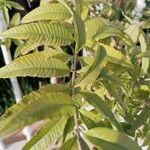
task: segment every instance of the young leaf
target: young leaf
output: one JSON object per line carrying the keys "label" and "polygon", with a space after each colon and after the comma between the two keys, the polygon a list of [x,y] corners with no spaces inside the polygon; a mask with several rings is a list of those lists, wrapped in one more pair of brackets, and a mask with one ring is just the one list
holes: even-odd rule
{"label": "young leaf", "polygon": [[35,21],[48,20],[65,20],[70,18],[71,16],[71,14],[66,7],[63,7],[65,6],[59,3],[49,3],[47,4],[41,5],[41,6],[35,9],[30,12],[22,19],[22,23],[27,23]]}
{"label": "young leaf", "polygon": [[0,69],[0,78],[7,78],[19,76],[31,76],[36,77],[34,76],[43,77],[52,77],[56,76],[57,77],[64,76],[68,74],[69,74],[69,70],[67,66],[62,62],[57,59],[53,58],[48,58],[50,52],[46,51],[44,56],[43,52],[35,52],[35,53],[20,57],[16,59],[9,64],[5,66]]}
{"label": "young leaf", "polygon": [[[68,117],[73,114],[73,105],[71,97],[69,95],[62,93],[32,93],[31,95],[24,97],[20,103],[14,105],[8,109],[7,110],[0,120],[1,124],[0,129],[0,137],[4,137],[18,130],[19,130],[25,126],[33,123],[40,120],[47,119],[52,119],[59,118]],[[32,97],[34,99],[29,99]]]}
{"label": "young leaf", "polygon": [[111,122],[112,126],[118,129],[118,130],[122,130],[119,124],[111,111],[111,110],[107,104],[97,95],[94,93],[81,91],[81,92],[78,93],[81,94],[82,97],[90,104],[95,107],[95,109],[101,113]]}
{"label": "young leaf", "polygon": [[83,47],[86,41],[85,29],[84,24],[81,18],[77,13],[77,12],[72,9],[72,8],[67,5],[67,3],[66,3],[62,0],[57,0],[60,2],[69,10],[73,17],[74,24],[75,28],[75,32],[74,37],[76,44],[75,51],[79,52]]}
{"label": "young leaf", "polygon": [[20,24],[21,17],[20,13],[16,13],[12,18],[10,22],[10,27],[12,27],[16,26]]}
{"label": "young leaf", "polygon": [[23,150],[35,150],[39,149],[43,150],[47,148],[49,146],[61,136],[65,127],[67,120],[68,119],[63,119],[59,120],[49,120],[36,134],[23,148]]}
{"label": "young leaf", "polygon": [[16,9],[20,10],[24,10],[24,7],[19,4],[19,3],[11,1],[6,1],[7,4]]}
{"label": "young leaf", "polygon": [[37,38],[31,38],[33,37],[29,38],[29,40],[24,44],[20,45],[20,47],[18,48],[21,54],[24,55],[30,52],[40,46],[44,44],[37,42],[39,37],[37,35]]}
{"label": "young leaf", "polygon": [[[43,45],[44,45],[63,46],[71,44],[73,41],[72,33],[64,27],[57,24],[41,23],[42,22],[38,23],[33,23],[22,25],[9,29],[1,34],[2,37],[4,38],[8,38],[25,39],[30,39],[30,38],[34,39],[34,43],[36,42],[38,44]],[[35,38],[36,40],[35,42]]]}
{"label": "young leaf", "polygon": [[96,80],[102,69],[106,64],[106,52],[104,48],[102,47],[98,47],[97,51],[95,55],[95,59],[91,66],[90,66],[86,72],[80,80],[78,84],[80,85],[93,84],[95,80]]}
{"label": "young leaf", "polygon": [[106,150],[110,150],[111,147],[111,150],[141,150],[141,149],[136,142],[132,141],[133,140],[126,135],[126,134],[116,131],[113,130],[108,128],[92,128],[94,129],[90,129],[85,135],[88,140],[98,147],[103,149]]}

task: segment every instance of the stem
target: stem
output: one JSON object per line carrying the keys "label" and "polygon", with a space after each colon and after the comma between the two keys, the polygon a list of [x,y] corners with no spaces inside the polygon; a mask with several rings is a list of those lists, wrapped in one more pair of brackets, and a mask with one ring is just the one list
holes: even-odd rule
{"label": "stem", "polygon": [[[77,58],[77,54],[75,53],[74,55],[72,67],[73,72],[72,73],[72,99],[75,104],[76,96],[75,98],[76,93],[75,88],[75,82],[76,68]],[[82,150],[80,142],[80,137],[81,139],[80,135],[80,131],[78,121],[78,111],[76,107],[75,106],[74,120],[75,125],[75,129],[77,137],[78,146],[78,150]]]}

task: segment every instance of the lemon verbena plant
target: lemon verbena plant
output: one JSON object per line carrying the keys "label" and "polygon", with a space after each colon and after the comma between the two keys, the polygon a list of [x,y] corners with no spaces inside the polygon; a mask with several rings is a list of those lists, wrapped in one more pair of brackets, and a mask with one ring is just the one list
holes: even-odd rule
{"label": "lemon verbena plant", "polygon": [[[9,64],[0,69],[0,78],[23,77],[29,76],[34,77],[43,77],[41,78],[52,77],[63,78],[68,77],[69,81],[61,84],[49,84],[23,97],[21,102],[10,107],[0,118],[0,138],[3,138],[37,121],[44,120],[44,125],[23,148],[23,150],[43,150],[52,145],[57,146],[57,149],[66,150],[86,150],[90,149],[117,150],[140,150],[141,148],[136,139],[145,137],[143,145],[149,147],[150,131],[149,133],[150,114],[149,93],[150,95],[149,68],[149,57],[148,44],[145,37],[149,38],[143,29],[147,29],[148,23],[143,22],[138,24],[132,22],[130,18],[124,15],[125,20],[121,22],[112,19],[114,15],[110,5],[105,1],[101,1],[104,5],[104,10],[100,12],[102,15],[96,14],[91,17],[90,12],[91,6],[95,6],[100,0],[77,0],[73,1],[69,0],[46,0],[41,0],[40,6],[32,10],[22,18],[19,25],[12,26],[6,31],[1,33],[0,36],[7,40],[20,41],[15,53],[16,58]],[[109,12],[108,15],[103,15],[104,13]],[[79,55],[83,50],[83,56]],[[18,20],[17,15],[14,19]],[[145,130],[140,128],[142,125]],[[140,43],[139,47],[136,43]]]}

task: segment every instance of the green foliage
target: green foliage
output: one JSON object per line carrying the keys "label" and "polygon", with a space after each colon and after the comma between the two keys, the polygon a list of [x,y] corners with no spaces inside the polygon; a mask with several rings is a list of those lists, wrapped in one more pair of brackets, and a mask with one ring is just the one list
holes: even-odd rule
{"label": "green foliage", "polygon": [[[30,93],[30,94],[24,97],[20,103],[16,104],[9,108],[6,112],[1,118],[1,122],[0,137],[7,136],[7,135],[12,133],[17,130],[21,129],[23,127],[36,121],[38,121],[44,119],[48,119],[48,118],[52,120],[56,118],[67,117],[68,117],[73,114],[73,104],[71,100],[71,98],[68,94],[62,93],[60,89],[59,88],[57,92],[56,86],[52,87],[47,87],[37,92]],[[56,90],[56,91],[50,92],[46,91],[51,89],[55,88]],[[63,88],[62,92],[64,90]],[[34,108],[34,109],[31,108],[35,107]],[[13,126],[10,125],[13,124]],[[42,104],[41,102],[42,100]]]}
{"label": "green foliage", "polygon": [[86,70],[85,75],[84,73],[81,79],[78,84],[80,85],[78,86],[85,85],[88,83],[91,84],[95,82],[96,79],[100,73],[102,69],[106,64],[105,57],[106,59],[106,53],[104,48],[103,47],[99,47],[97,50],[97,53],[95,54],[96,56],[94,57],[96,57],[94,61],[90,67]]}
{"label": "green foliage", "polygon": [[80,93],[85,100],[90,104],[96,108],[97,110],[98,111],[104,115],[107,119],[109,119],[113,126],[114,126],[118,129],[121,130],[121,129],[118,123],[113,114],[110,110],[110,109],[104,101],[97,95],[93,93],[87,92],[80,92]]}
{"label": "green foliage", "polygon": [[33,150],[40,149],[45,149],[51,144],[58,138],[62,135],[67,119],[62,119],[60,120],[52,120],[52,121],[50,120],[46,122],[46,123],[37,133],[25,146],[23,149],[23,150],[27,150],[29,149]]}
{"label": "green foliage", "polygon": [[94,129],[90,129],[85,135],[88,139],[98,147],[106,150],[109,150],[110,148],[110,146],[112,150],[130,150],[132,148],[134,150],[141,150],[141,148],[133,141],[126,135],[122,133],[106,128],[92,128]]}
{"label": "green foliage", "polygon": [[[16,58],[9,64],[0,69],[0,78],[23,77],[27,76],[44,78],[57,77],[58,83],[64,83],[53,85],[49,84],[23,97],[21,102],[10,107],[2,116],[0,120],[0,137],[3,138],[37,121],[42,120],[45,122],[43,126],[23,148],[25,150],[33,149],[40,150],[55,144],[55,149],[66,150],[76,150],[80,147],[84,150],[90,150],[89,141],[95,149],[114,150],[140,150],[142,146],[150,146],[149,140],[150,136],[150,73],[149,32],[148,34],[149,24],[147,21],[136,23],[130,18],[123,14],[121,19],[117,14],[120,9],[125,11],[126,6],[129,14],[130,9],[128,3],[124,7],[116,2],[111,5],[106,1],[101,1],[104,9],[94,13],[94,9],[98,7],[99,0],[79,0],[74,3],[70,0],[63,1],[63,0],[54,1],[48,0],[41,0],[40,6],[34,9],[25,15],[22,20],[19,13],[11,18],[9,29],[0,34],[5,40],[4,42],[11,48],[11,42],[15,43],[17,47],[15,53]],[[138,140],[144,139],[141,147],[138,146]],[[2,1],[1,8],[8,7],[4,1]],[[14,7],[14,3],[9,3]],[[80,52],[83,52],[82,57]]]}
{"label": "green foliage", "polygon": [[58,3],[53,3],[55,4],[46,4],[39,7],[30,12],[22,19],[22,23],[27,23],[35,21],[46,20],[56,20],[60,21],[61,20],[65,20],[71,18],[71,14],[70,13],[63,5]]}
{"label": "green foliage", "polygon": [[42,52],[36,52],[32,54],[31,54],[18,58],[11,63],[4,67],[0,69],[0,78],[7,78],[19,76],[29,76],[48,77],[52,76],[51,77],[55,76],[59,77],[67,75],[69,72],[69,68],[61,61],[57,59],[49,57],[51,53],[49,51],[46,51]]}

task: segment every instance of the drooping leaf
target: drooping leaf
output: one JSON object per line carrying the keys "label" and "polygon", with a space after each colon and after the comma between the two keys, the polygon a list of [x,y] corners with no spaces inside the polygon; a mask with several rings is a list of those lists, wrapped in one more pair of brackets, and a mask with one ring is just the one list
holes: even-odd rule
{"label": "drooping leaf", "polygon": [[80,80],[78,84],[81,85],[91,84],[94,83],[94,82],[100,73],[102,69],[106,64],[106,52],[104,48],[102,47],[98,47],[97,51],[95,55],[95,59],[91,65],[85,73]]}
{"label": "drooping leaf", "polygon": [[64,118],[60,120],[51,120],[46,123],[36,134],[23,148],[23,150],[35,150],[40,149],[38,150],[45,149],[49,146],[57,140],[55,139],[58,139],[62,134],[67,121],[67,119],[64,119]]}
{"label": "drooping leaf", "polygon": [[118,130],[122,130],[118,122],[111,111],[111,110],[107,104],[100,98],[102,97],[100,97],[94,93],[81,91],[82,92],[79,92],[84,99],[90,104],[99,112],[103,114],[111,123],[113,127],[117,128]]}
{"label": "drooping leaf", "polygon": [[110,150],[111,147],[111,150],[141,150],[141,149],[136,142],[135,142],[125,134],[108,128],[92,128],[94,129],[90,129],[85,135],[88,140],[98,147],[106,150]]}
{"label": "drooping leaf", "polygon": [[47,50],[44,55],[43,52],[35,52],[35,53],[24,56],[21,57],[16,59],[9,64],[5,66],[0,69],[0,78],[7,78],[19,76],[31,76],[36,77],[34,76],[43,77],[50,77],[58,76],[58,77],[67,75],[69,72],[69,70],[67,66],[62,62],[57,59],[53,58],[48,58],[49,54],[49,53]]}
{"label": "drooping leaf", "polygon": [[64,27],[57,24],[41,23],[42,22],[38,23],[33,23],[22,25],[9,29],[1,34],[2,37],[7,38],[25,39],[30,39],[30,38],[34,39],[34,44],[36,41],[36,44],[45,45],[62,46],[68,45],[72,43],[73,42],[73,38],[71,33]]}
{"label": "drooping leaf", "polygon": [[35,21],[48,20],[63,20],[68,19],[72,16],[71,15],[67,8],[63,5],[59,3],[47,3],[49,4],[44,4],[39,7],[38,7],[30,12],[22,19],[22,23],[27,23]]}
{"label": "drooping leaf", "polygon": [[27,125],[31,124],[37,121],[45,119],[52,119],[59,118],[68,117],[73,114],[73,106],[71,98],[68,94],[61,93],[59,92],[47,93],[43,92],[43,93],[34,92],[24,97],[20,103],[14,105],[8,109],[7,110],[1,118],[0,120],[1,124],[0,129],[0,137],[4,137],[22,128]]}

